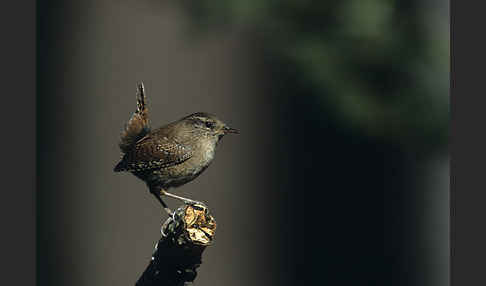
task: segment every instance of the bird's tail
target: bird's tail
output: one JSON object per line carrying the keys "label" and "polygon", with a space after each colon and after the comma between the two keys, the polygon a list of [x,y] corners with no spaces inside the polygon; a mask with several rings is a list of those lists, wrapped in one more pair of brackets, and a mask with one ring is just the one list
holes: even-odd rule
{"label": "bird's tail", "polygon": [[142,81],[138,86],[136,97],[137,103],[137,108],[129,120],[126,124],[124,129],[121,134],[119,145],[120,148],[123,153],[127,153],[130,148],[134,144],[140,139],[146,135],[150,130],[148,116],[148,109],[146,103],[146,98],[144,86]]}
{"label": "bird's tail", "polygon": [[126,163],[124,159],[124,158],[115,166],[114,171],[115,172],[121,172],[126,170]]}

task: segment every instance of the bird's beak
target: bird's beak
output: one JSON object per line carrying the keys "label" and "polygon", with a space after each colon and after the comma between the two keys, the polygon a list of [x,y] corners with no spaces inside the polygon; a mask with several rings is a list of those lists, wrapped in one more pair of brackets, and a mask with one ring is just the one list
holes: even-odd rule
{"label": "bird's beak", "polygon": [[235,134],[239,134],[240,132],[236,129],[225,126],[223,129],[225,134],[231,133]]}

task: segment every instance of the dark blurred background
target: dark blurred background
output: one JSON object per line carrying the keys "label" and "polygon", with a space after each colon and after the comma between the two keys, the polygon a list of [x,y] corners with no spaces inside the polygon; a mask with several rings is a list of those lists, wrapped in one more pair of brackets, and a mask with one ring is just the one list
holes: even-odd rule
{"label": "dark blurred background", "polygon": [[[141,181],[129,174],[112,173],[120,154],[117,144],[121,129],[135,108],[136,83],[143,80],[147,91],[152,126],[156,127],[196,111],[212,112],[241,131],[241,135],[223,138],[212,166],[196,180],[174,191],[179,194],[207,202],[218,222],[215,244],[206,250],[195,285],[449,285],[449,167],[448,148],[449,100],[449,3],[444,0],[387,1],[383,0],[311,1],[226,0],[220,1],[89,0],[85,1],[38,0],[38,54],[38,242],[38,285],[133,285],[147,265],[166,216]],[[172,209],[180,203],[169,201]]]}

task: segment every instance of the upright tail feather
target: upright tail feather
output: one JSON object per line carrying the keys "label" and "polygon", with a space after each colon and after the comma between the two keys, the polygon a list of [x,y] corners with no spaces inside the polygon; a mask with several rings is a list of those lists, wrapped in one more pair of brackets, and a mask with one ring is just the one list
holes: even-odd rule
{"label": "upright tail feather", "polygon": [[149,122],[148,117],[148,109],[146,104],[146,100],[145,89],[142,82],[138,84],[136,97],[137,103],[137,108],[130,118],[121,134],[119,145],[120,148],[123,153],[127,153],[134,144],[145,135],[150,132]]}

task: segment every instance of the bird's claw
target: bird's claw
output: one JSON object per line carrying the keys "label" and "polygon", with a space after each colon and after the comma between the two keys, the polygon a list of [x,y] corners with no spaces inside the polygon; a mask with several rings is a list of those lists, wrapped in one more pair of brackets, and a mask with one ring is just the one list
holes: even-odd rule
{"label": "bird's claw", "polygon": [[167,235],[164,231],[164,229],[168,227],[168,226],[171,222],[176,223],[177,223],[179,216],[176,211],[172,211],[174,212],[169,213],[169,219],[166,220],[161,229],[161,234],[165,237],[167,237]]}
{"label": "bird's claw", "polygon": [[174,211],[171,216],[171,218],[175,223],[177,221],[178,217],[177,213]]}
{"label": "bird's claw", "polygon": [[200,206],[204,206],[206,205],[202,202],[193,200],[185,200],[183,201],[185,205],[188,205],[193,207],[197,207],[198,205]]}

